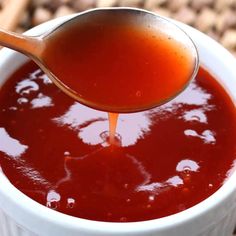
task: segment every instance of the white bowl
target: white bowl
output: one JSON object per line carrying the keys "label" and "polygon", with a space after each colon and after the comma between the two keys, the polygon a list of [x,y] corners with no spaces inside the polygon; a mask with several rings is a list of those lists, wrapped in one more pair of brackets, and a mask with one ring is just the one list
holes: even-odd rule
{"label": "white bowl", "polygon": [[[166,217],[160,219],[131,223],[112,223],[92,221],[73,217],[54,211],[43,206],[26,196],[14,187],[2,173],[0,173],[0,236],[31,236],[35,235],[50,236],[122,236],[126,235],[139,236],[225,236],[231,236],[236,222],[236,171],[232,175],[220,189],[208,198],[200,203],[182,212]],[[193,39],[199,51],[200,61],[203,66],[214,75],[223,86],[231,97],[234,102],[236,101],[236,61],[232,55],[219,44],[204,34],[188,26],[177,22],[177,24],[187,32]],[[29,59],[20,54],[8,49],[3,49],[0,53],[0,85],[18,68]],[[64,17],[46,23],[32,29],[26,34],[33,35],[38,35],[53,27],[68,17]]]}

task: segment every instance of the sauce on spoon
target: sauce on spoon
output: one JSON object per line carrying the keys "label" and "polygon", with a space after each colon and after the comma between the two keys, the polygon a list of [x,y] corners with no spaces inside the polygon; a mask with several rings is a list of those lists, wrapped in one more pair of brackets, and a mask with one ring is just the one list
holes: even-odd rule
{"label": "sauce on spoon", "polygon": [[119,113],[140,111],[162,104],[180,92],[192,76],[195,66],[195,60],[189,51],[182,42],[178,42],[169,35],[162,32],[147,27],[134,25],[132,22],[115,22],[116,18],[108,20],[100,17],[99,19],[80,25],[76,22],[67,23],[67,27],[56,30],[51,34],[45,38],[45,49],[41,56],[43,63],[48,67],[55,78],[59,78],[62,89],[70,90],[70,93],[81,102],[90,107],[100,110]]}

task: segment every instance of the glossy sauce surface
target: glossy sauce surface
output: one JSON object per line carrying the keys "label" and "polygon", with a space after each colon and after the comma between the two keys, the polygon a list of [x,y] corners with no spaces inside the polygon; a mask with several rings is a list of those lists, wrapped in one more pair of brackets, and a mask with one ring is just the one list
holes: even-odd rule
{"label": "glossy sauce surface", "polygon": [[235,107],[222,87],[205,71],[201,68],[196,78],[184,92],[172,101],[158,108],[138,113],[120,115],[116,134],[117,146],[110,147],[107,142],[109,127],[107,113],[94,110],[75,102],[58,89],[33,63],[28,63],[17,71],[0,89],[0,164],[3,171],[12,183],[21,191],[45,206],[70,215],[93,220],[119,222],[139,221],[158,218],[182,211],[198,203],[212,194],[221,186],[235,168],[236,132],[236,126]]}
{"label": "glossy sauce surface", "polygon": [[102,110],[118,113],[145,110],[156,106],[175,96],[183,89],[191,78],[195,67],[195,59],[191,54],[184,44],[176,40],[163,30],[152,29],[151,27],[144,27],[141,23],[137,26],[127,20],[124,15],[124,19],[115,17],[116,13],[114,11],[114,20],[111,15],[107,21],[106,14],[88,22],[80,24],[73,20],[63,28],[44,38],[45,48],[41,56],[42,59],[53,75],[59,79],[58,84],[70,88],[71,94],[84,104],[98,110]]}

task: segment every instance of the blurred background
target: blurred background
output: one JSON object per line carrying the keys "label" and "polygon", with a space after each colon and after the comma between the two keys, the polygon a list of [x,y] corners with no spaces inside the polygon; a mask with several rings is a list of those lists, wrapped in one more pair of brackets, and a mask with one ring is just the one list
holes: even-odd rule
{"label": "blurred background", "polygon": [[127,6],[143,8],[157,13],[161,15],[176,19],[192,26],[207,34],[219,42],[230,51],[236,58],[236,0],[0,0],[0,27],[18,32],[22,32],[34,26],[54,18],[65,15],[86,10],[90,8],[97,7]]}

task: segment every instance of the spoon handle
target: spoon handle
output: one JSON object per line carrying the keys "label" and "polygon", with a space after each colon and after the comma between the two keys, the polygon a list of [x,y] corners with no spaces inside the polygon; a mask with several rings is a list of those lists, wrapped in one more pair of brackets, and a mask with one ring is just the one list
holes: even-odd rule
{"label": "spoon handle", "polygon": [[15,33],[8,31],[0,29],[0,45],[6,47],[10,48],[21,53],[26,54],[30,57],[34,59],[40,57],[40,55],[42,51],[43,45],[42,40],[38,37],[34,37],[26,36],[21,34]]}

